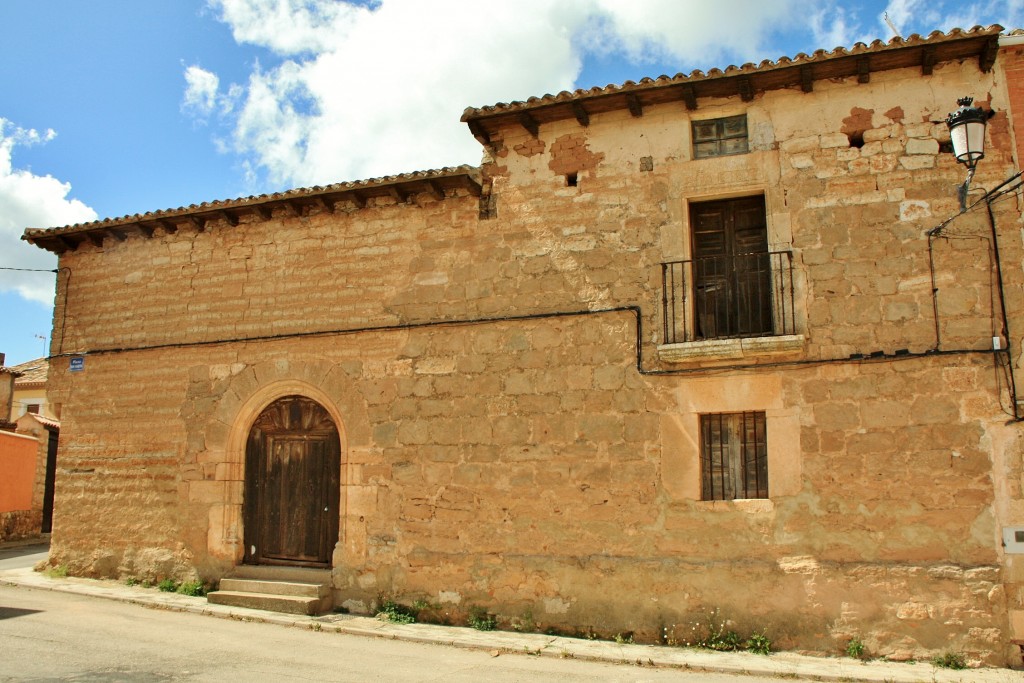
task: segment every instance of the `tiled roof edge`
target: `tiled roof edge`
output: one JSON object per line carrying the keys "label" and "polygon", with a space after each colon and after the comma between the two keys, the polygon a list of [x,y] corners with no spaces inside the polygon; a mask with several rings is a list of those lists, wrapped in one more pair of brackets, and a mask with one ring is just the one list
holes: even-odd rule
{"label": "tiled roof edge", "polygon": [[819,49],[810,54],[799,53],[793,58],[783,56],[774,61],[765,59],[758,64],[748,63],[739,66],[731,65],[723,69],[713,68],[706,73],[696,69],[687,74],[679,73],[671,77],[664,75],[654,78],[645,77],[638,82],[628,80],[620,85],[610,84],[604,87],[597,86],[587,89],[579,89],[529,98],[524,101],[515,101],[479,107],[468,107],[464,111],[460,121],[467,122],[492,116],[517,112],[550,105],[675,85],[706,81],[719,78],[760,73],[776,69],[808,65],[842,58],[917,46],[939,43],[957,39],[990,35],[997,36],[1005,29],[1000,25],[994,24],[987,27],[977,25],[967,30],[955,27],[946,33],[937,30],[924,37],[916,33],[904,38],[896,36],[887,42],[877,39],[868,44],[857,42],[851,48],[837,47],[830,51]]}
{"label": "tiled roof edge", "polygon": [[308,198],[337,193],[365,190],[410,182],[434,180],[467,175],[479,185],[480,171],[479,167],[467,165],[460,166],[412,172],[361,180],[341,182],[325,186],[292,189],[280,192],[223,200],[217,200],[168,209],[49,228],[26,228],[22,238],[31,242],[36,238],[65,233],[112,227],[152,220],[166,219],[199,213],[257,205],[276,201]]}

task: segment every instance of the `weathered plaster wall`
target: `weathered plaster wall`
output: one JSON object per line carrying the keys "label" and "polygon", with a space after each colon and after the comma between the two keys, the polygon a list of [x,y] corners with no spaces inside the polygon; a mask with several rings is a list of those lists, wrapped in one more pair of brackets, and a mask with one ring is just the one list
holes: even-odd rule
{"label": "weathered plaster wall", "polygon": [[[999,527],[1019,518],[1020,448],[1017,426],[1007,426],[1005,378],[993,361],[992,281],[984,216],[968,215],[934,244],[940,341],[937,348],[926,231],[956,210],[955,188],[963,173],[938,147],[946,134],[939,122],[963,91],[987,92],[998,111],[1006,107],[1001,83],[967,63],[939,66],[928,79],[915,70],[872,74],[871,84],[816,82],[814,92],[773,91],[750,102],[701,102],[696,117],[748,114],[752,152],[732,157],[691,161],[690,116],[682,104],[594,116],[588,129],[569,121],[542,126],[539,138],[510,129],[483,170],[492,181],[498,216],[481,221],[476,198],[426,199],[255,221],[81,246],[60,260],[71,272],[65,337],[52,343],[62,353],[123,349],[87,355],[82,373],[52,363],[50,401],[63,407],[52,561],[86,574],[221,576],[242,557],[243,443],[253,417],[276,397],[300,392],[322,403],[340,424],[343,458],[341,537],[333,558],[336,598],[353,609],[369,609],[379,595],[436,601],[455,614],[480,604],[511,620],[529,611],[542,624],[658,638],[719,607],[747,630],[766,626],[781,646],[834,651],[856,634],[876,653],[907,658],[953,649],[999,664],[1011,657]],[[791,362],[785,367],[735,370],[661,360],[660,263],[687,256],[690,202],[764,193],[771,245],[795,252],[800,348],[744,362]],[[750,409],[768,414],[770,500],[723,502],[699,501],[697,415]],[[979,185],[1009,175],[1012,144],[997,115]],[[636,319],[624,306],[640,307],[643,369],[687,370],[693,373],[658,376],[637,373]],[[1015,226],[1002,246],[1007,264],[1021,262],[1020,235]],[[999,223],[1016,226],[1020,215],[1007,203],[995,207]],[[851,362],[849,355],[877,352],[891,357]],[[1007,309],[1019,321],[1022,302],[1015,292]],[[1010,269],[1009,284],[1020,289],[1021,270]],[[920,356],[891,358],[899,348]]]}
{"label": "weathered plaster wall", "polygon": [[33,437],[0,430],[0,541],[15,540],[40,533],[41,507],[37,508],[33,506],[33,485],[38,441]]}

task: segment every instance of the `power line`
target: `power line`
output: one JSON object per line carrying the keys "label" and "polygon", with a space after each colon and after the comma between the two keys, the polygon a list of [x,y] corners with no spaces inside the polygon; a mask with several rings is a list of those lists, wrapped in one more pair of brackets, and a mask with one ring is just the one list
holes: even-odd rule
{"label": "power line", "polygon": [[31,272],[46,272],[55,274],[59,271],[56,269],[40,269],[24,268],[4,267],[0,266],[0,270],[12,271]]}

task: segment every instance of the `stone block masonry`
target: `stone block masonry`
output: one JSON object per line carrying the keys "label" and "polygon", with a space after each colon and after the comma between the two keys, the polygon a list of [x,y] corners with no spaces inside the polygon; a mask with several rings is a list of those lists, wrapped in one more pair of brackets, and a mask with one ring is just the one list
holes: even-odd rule
{"label": "stone block masonry", "polygon": [[[977,61],[952,60],[923,77],[919,66],[873,72],[867,84],[852,77],[734,97],[700,97],[695,111],[669,100],[552,120],[516,119],[487,135],[487,205],[466,190],[365,198],[359,203],[213,217],[199,229],[186,223],[84,242],[62,253],[59,300],[68,302],[56,327],[49,399],[63,408],[52,561],[85,575],[220,579],[253,554],[245,507],[255,497],[247,455],[256,419],[277,400],[298,394],[320,404],[338,429],[341,460],[337,539],[329,539],[335,604],[371,612],[380,598],[436,603],[453,616],[483,606],[507,625],[529,613],[539,627],[661,640],[717,609],[746,631],[765,629],[780,647],[836,653],[857,636],[873,654],[909,660],[962,650],[975,662],[1012,663],[1024,576],[1000,543],[1003,526],[1024,525],[1020,438],[1006,386],[1018,362],[990,349],[1001,333],[987,214],[970,211],[937,236],[927,231],[958,210],[955,190],[963,171],[940,148],[948,141],[942,119],[964,92],[983,91],[996,111],[1009,111],[1013,101],[999,73],[979,71]],[[697,206],[763,196],[766,243],[791,257],[792,279],[770,303],[773,316],[785,300],[794,330],[764,329],[752,338],[698,338],[667,344],[662,263],[694,259]],[[709,463],[704,416],[763,414],[767,498],[708,500],[702,485]],[[1011,348],[1020,344],[1023,254],[1017,205],[1008,200],[992,207],[1000,235]],[[748,152],[694,160],[692,122],[746,115]],[[1000,182],[1015,168],[1011,117],[994,118],[979,187]],[[689,287],[679,313],[695,329],[697,288]],[[85,354],[84,371],[69,371],[69,354]]]}

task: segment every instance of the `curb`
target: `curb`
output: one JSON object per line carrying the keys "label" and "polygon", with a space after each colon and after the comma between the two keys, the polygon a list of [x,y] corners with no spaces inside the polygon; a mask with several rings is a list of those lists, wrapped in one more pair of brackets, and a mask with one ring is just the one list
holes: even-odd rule
{"label": "curb", "polygon": [[724,653],[651,645],[623,644],[535,634],[498,631],[481,632],[469,628],[423,624],[394,624],[370,617],[336,614],[314,617],[283,614],[261,610],[208,604],[205,598],[161,592],[154,588],[131,587],[113,581],[65,577],[55,578],[26,569],[0,571],[0,585],[69,593],[118,601],[148,607],[242,621],[247,621],[357,636],[383,638],[485,651],[494,656],[505,654],[566,658],[643,667],[673,668],[692,671],[769,676],[824,681],[859,681],[905,683],[995,683],[1024,682],[1024,672],[1002,669],[944,670],[927,663],[916,664],[807,656],[784,652],[766,656],[747,653]]}

